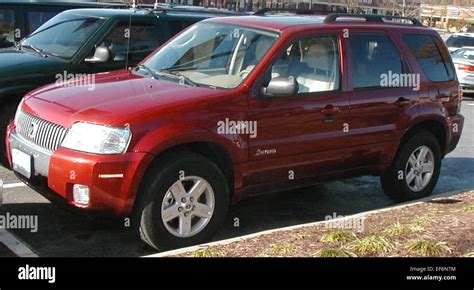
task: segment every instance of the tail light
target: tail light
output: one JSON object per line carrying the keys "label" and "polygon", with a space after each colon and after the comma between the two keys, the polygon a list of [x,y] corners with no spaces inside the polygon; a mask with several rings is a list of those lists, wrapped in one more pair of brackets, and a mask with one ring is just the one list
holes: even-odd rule
{"label": "tail light", "polygon": [[474,70],[474,66],[468,65],[458,65],[458,69],[460,70],[473,72]]}

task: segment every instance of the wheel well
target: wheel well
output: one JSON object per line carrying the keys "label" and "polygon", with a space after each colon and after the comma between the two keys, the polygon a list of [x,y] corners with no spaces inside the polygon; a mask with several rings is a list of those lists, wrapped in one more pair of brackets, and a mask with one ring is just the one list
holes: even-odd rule
{"label": "wheel well", "polygon": [[438,121],[431,120],[429,121],[424,121],[416,124],[411,127],[405,134],[402,139],[402,143],[407,140],[418,132],[421,131],[426,131],[432,133],[437,139],[439,143],[443,156],[446,149],[446,140],[447,136],[445,127],[442,123]]}
{"label": "wheel well", "polygon": [[182,144],[169,148],[157,155],[151,164],[155,163],[155,160],[160,159],[164,157],[174,155],[179,153],[183,151],[192,152],[201,155],[215,163],[223,173],[226,179],[227,183],[229,187],[229,191],[232,195],[234,187],[234,174],[232,158],[231,157],[224,147],[218,144],[210,142],[196,142],[190,143]]}

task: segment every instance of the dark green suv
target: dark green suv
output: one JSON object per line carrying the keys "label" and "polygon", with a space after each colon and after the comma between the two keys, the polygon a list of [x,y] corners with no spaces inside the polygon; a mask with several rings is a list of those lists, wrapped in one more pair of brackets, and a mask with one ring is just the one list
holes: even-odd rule
{"label": "dark green suv", "polygon": [[[78,75],[83,75],[109,71],[136,66],[139,62],[164,42],[188,26],[206,18],[237,14],[226,10],[216,10],[199,7],[162,5],[127,9],[78,9],[62,12],[44,24],[33,33],[23,40],[17,48],[0,50],[0,136],[5,136],[5,131],[9,122],[13,117],[19,102],[26,93],[43,85],[60,81],[67,81]],[[2,164],[6,166],[5,149],[5,142],[0,142]]]}
{"label": "dark green suv", "polygon": [[118,4],[104,3],[52,0],[43,1],[35,0],[2,0],[0,3],[0,48],[12,47],[19,41],[35,30],[40,26],[56,15],[66,10],[82,8],[100,8],[125,7],[125,4]]}

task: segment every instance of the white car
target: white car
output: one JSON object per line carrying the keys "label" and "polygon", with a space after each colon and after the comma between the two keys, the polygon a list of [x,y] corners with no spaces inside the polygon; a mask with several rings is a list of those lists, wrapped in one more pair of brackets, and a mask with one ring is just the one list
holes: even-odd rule
{"label": "white car", "polygon": [[465,93],[474,93],[474,47],[464,47],[457,50],[451,53],[451,54],[458,78],[459,81]]}
{"label": "white car", "polygon": [[457,50],[463,47],[474,47],[474,33],[454,33],[446,40],[446,44],[450,52],[456,51]]}

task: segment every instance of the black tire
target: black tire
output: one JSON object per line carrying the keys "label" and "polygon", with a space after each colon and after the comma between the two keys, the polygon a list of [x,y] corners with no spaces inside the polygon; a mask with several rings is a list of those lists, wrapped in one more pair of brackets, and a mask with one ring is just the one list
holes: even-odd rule
{"label": "black tire", "polygon": [[[439,143],[436,137],[432,134],[425,131],[419,131],[410,137],[404,142],[400,146],[398,151],[389,170],[380,177],[382,187],[386,195],[393,200],[399,202],[407,201],[422,198],[430,195],[432,192],[438,180],[441,167],[442,155]],[[430,148],[434,157],[434,170],[431,179],[424,189],[419,191],[415,191],[411,190],[406,181],[405,170],[408,160],[413,152],[421,146],[426,146]]]}
{"label": "black tire", "polygon": [[[138,219],[139,232],[143,241],[155,248],[161,250],[165,250],[189,246],[209,241],[220,227],[224,221],[226,216],[229,203],[229,191],[227,182],[222,172],[213,162],[202,156],[194,153],[186,152],[180,152],[157,160],[151,165],[144,178],[138,194],[137,207],[135,208]],[[168,190],[175,182],[179,180],[181,170],[187,176],[197,176],[205,179],[210,185],[214,193],[215,206],[213,214],[206,226],[198,233],[192,236],[186,238],[178,237],[170,233],[163,222],[161,211],[163,201]]]}
{"label": "black tire", "polygon": [[10,169],[7,157],[6,150],[6,145],[5,140],[6,134],[6,130],[9,124],[14,118],[15,113],[19,103],[14,102],[12,103],[2,104],[2,109],[0,113],[0,163],[4,168]]}

